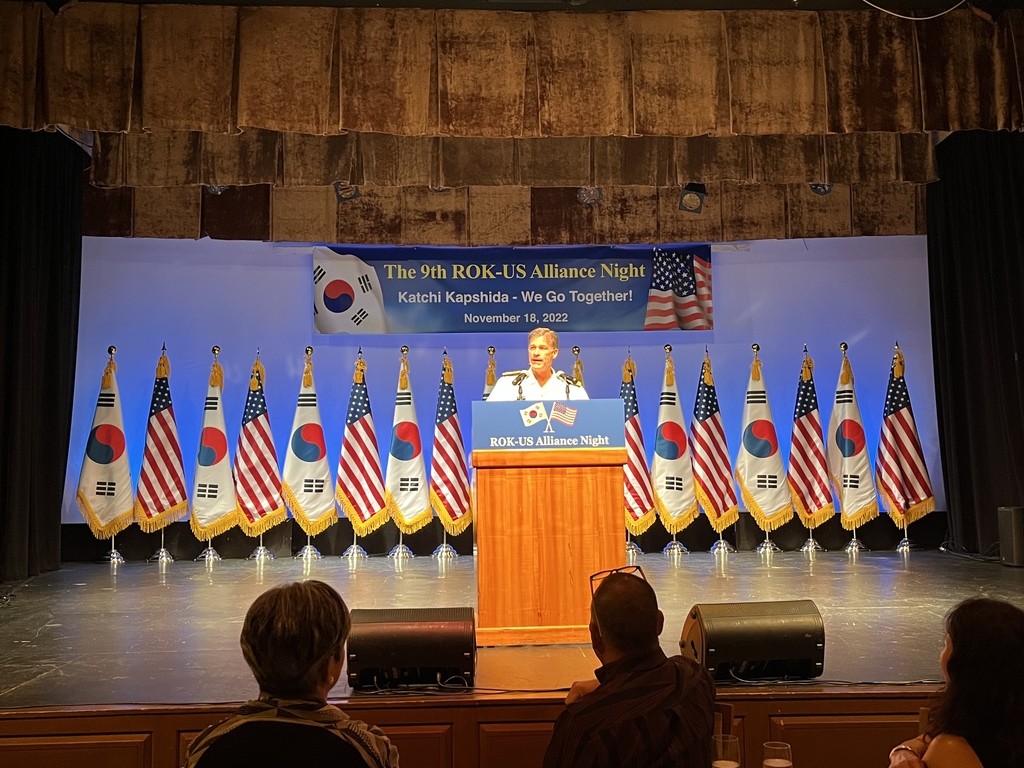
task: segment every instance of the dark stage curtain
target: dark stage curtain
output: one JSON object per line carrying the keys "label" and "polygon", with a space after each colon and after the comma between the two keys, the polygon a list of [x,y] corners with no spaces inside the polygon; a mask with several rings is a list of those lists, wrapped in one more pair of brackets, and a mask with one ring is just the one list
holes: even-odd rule
{"label": "dark stage curtain", "polygon": [[998,539],[998,506],[1024,504],[1024,134],[972,131],[952,134],[936,147],[939,181],[928,186],[928,244],[933,344],[940,438],[946,477],[947,495],[954,541],[972,551],[986,552]]}
{"label": "dark stage curtain", "polygon": [[59,567],[61,509],[70,433],[76,355],[80,288],[83,170],[89,158],[74,142],[57,133],[36,133],[0,127],[0,581],[16,580]]}

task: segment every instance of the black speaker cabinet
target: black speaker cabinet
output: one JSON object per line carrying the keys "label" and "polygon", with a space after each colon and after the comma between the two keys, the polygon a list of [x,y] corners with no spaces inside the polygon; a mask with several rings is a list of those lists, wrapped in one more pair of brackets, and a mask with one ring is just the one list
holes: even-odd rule
{"label": "black speaker cabinet", "polygon": [[435,685],[439,683],[473,687],[476,661],[475,618],[473,608],[439,608],[435,609],[357,609],[351,611],[352,627],[347,646],[347,667],[349,684],[352,689],[393,687],[403,685]]}
{"label": "black speaker cabinet", "polygon": [[705,667],[720,681],[783,678],[803,679],[817,677],[823,673],[825,639],[823,621],[812,600],[770,602],[699,604],[693,606],[683,626],[680,642],[681,653],[692,658]]}
{"label": "black speaker cabinet", "polygon": [[1024,507],[998,507],[998,514],[1000,556],[1002,563],[1007,566],[1024,567]]}

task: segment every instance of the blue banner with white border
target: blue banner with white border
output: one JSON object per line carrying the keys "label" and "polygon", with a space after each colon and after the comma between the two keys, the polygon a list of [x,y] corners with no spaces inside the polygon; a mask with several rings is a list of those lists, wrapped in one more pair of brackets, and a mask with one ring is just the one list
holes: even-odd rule
{"label": "blue banner with white border", "polygon": [[314,248],[314,311],[316,332],[324,334],[369,333],[507,332],[527,331],[542,325],[559,331],[705,329],[712,328],[710,245],[666,245],[662,246],[587,246],[500,248],[338,246]]}

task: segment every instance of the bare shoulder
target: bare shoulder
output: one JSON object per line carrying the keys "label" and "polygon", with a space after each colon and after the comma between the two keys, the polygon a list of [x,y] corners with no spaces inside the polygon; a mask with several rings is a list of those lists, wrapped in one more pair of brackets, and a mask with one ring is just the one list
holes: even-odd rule
{"label": "bare shoulder", "polygon": [[928,768],[982,768],[982,764],[975,753],[966,740],[960,737],[946,734],[940,734],[931,740],[923,757]]}

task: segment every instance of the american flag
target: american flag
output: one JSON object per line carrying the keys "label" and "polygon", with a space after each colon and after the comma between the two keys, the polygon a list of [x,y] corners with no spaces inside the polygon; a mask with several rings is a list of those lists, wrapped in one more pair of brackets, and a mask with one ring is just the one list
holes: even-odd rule
{"label": "american flag", "polygon": [[658,247],[654,251],[651,285],[646,312],[644,330],[709,330],[713,328],[713,311],[711,287],[710,245],[687,250],[664,250]]}
{"label": "american flag", "polygon": [[569,407],[560,403],[555,403],[551,410],[550,419],[554,420],[569,426],[573,426],[577,413],[578,409]]}
{"label": "american flag", "polygon": [[459,535],[472,521],[472,511],[466,457],[453,387],[451,361],[445,355],[436,409],[434,437],[430,474],[431,504],[446,531],[452,535]]}
{"label": "american flag", "polygon": [[805,354],[795,405],[788,480],[795,507],[803,524],[809,528],[817,527],[834,514],[831,492],[816,391],[812,373],[814,361]]}
{"label": "american flag", "polygon": [[885,506],[896,523],[903,526],[918,519],[934,509],[934,497],[913,414],[909,393],[904,376],[904,361],[902,353],[897,349],[890,374],[875,469],[876,482]]}
{"label": "american flag", "polygon": [[235,483],[238,505],[242,515],[240,526],[247,535],[253,536],[258,535],[284,518],[285,512],[281,489],[282,484],[264,392],[262,365],[258,360],[253,369],[235,456]]}
{"label": "american flag", "polygon": [[370,403],[365,382],[365,363],[360,357],[356,364],[356,371],[350,395],[337,476],[336,496],[357,535],[365,536],[387,521],[384,484]]}
{"label": "american flag", "polygon": [[166,354],[162,354],[157,366],[157,373],[152,396],[143,461],[136,493],[135,516],[140,528],[147,532],[154,532],[187,514],[188,508],[182,457],[169,386],[169,364]]}
{"label": "american flag", "polygon": [[691,426],[691,450],[693,458],[695,484],[697,496],[713,528],[720,533],[738,519],[737,499],[733,482],[733,473],[716,392],[711,372],[711,362],[707,353],[703,362]]}
{"label": "american flag", "polygon": [[626,526],[630,533],[638,535],[647,530],[653,523],[655,518],[654,505],[654,494],[650,478],[642,434],[634,381],[635,365],[631,359],[627,358],[620,390],[620,398],[624,401],[625,433],[627,452],[627,462],[624,466],[624,493]]}

